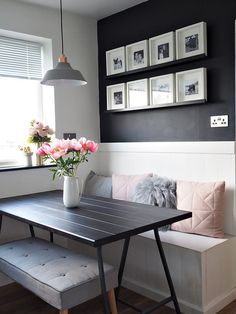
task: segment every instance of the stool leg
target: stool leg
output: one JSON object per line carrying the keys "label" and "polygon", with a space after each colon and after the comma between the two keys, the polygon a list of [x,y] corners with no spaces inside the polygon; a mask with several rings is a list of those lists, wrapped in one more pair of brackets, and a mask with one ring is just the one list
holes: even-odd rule
{"label": "stool leg", "polygon": [[111,313],[112,314],[118,314],[115,295],[114,289],[112,289],[108,291],[108,299],[110,307]]}
{"label": "stool leg", "polygon": [[68,314],[68,312],[69,314],[68,309],[64,310],[60,310],[59,314]]}

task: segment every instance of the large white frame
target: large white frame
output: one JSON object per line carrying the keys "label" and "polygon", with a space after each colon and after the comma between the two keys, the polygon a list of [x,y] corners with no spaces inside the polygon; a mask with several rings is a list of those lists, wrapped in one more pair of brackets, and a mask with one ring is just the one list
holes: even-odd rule
{"label": "large white frame", "polygon": [[175,59],[175,37],[174,32],[169,32],[164,34],[150,38],[149,41],[149,54],[150,66],[158,64],[160,64],[172,61]]}
{"label": "large white frame", "polygon": [[123,83],[119,84],[111,85],[107,86],[107,110],[111,110],[124,109],[126,105],[126,102],[125,83]]}
{"label": "large white frame", "polygon": [[181,102],[199,100],[207,100],[207,87],[206,68],[200,68],[196,69],[190,70],[176,73],[176,100],[177,102]]}
{"label": "large white frame", "polygon": [[173,104],[175,101],[175,91],[174,78],[174,74],[167,74],[169,75],[165,75],[153,77],[149,79],[150,99],[150,106],[155,106],[164,107],[168,104]]}
{"label": "large white frame", "polygon": [[133,108],[144,107],[148,106],[148,79],[142,79],[140,80],[139,80],[127,82],[127,107],[129,108]]}
{"label": "large white frame", "polygon": [[203,54],[207,55],[207,25],[205,22],[201,22],[185,27],[176,30],[176,58],[179,59],[185,58],[201,54]]}
{"label": "large white frame", "polygon": [[148,40],[144,40],[126,46],[126,51],[127,67],[127,71],[129,71],[145,67],[149,66],[148,65]]}
{"label": "large white frame", "polygon": [[106,52],[106,72],[107,76],[116,74],[120,73],[125,72],[126,68],[125,51],[125,47],[121,47],[107,51]]}

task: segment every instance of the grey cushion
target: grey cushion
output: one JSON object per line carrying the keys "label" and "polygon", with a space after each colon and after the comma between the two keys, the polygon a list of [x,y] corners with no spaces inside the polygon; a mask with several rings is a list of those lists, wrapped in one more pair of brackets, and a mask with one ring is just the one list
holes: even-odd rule
{"label": "grey cushion", "polygon": [[[172,208],[176,209],[176,182],[171,179],[155,175],[152,177],[148,177],[146,178],[138,184],[135,190],[134,195],[132,200],[135,202],[153,205],[160,207]],[[165,226],[159,229],[163,231],[168,230],[171,226]]]}
{"label": "grey cushion", "polygon": [[[53,306],[59,309],[68,309],[72,307],[97,296],[101,294],[97,260],[71,251],[55,244],[36,238],[27,238],[29,239],[20,240],[1,245],[0,248],[0,270],[14,280],[22,285]],[[113,266],[104,263],[104,269],[106,276],[106,285],[108,290],[117,286],[117,274]]]}
{"label": "grey cushion", "polygon": [[89,195],[99,196],[109,198],[113,197],[112,196],[112,178],[101,175],[99,175],[92,171],[91,170],[87,178],[86,179],[84,189],[84,194]]}

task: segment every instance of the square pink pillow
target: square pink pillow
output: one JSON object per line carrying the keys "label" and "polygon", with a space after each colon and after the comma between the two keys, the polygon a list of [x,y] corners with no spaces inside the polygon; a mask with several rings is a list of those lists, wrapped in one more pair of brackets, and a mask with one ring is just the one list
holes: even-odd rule
{"label": "square pink pillow", "polygon": [[171,229],[176,231],[199,234],[214,237],[223,237],[224,234],[223,229],[223,205],[225,186],[225,182],[199,182],[177,181],[177,188],[176,192],[177,200],[177,209],[180,210],[192,211],[192,218],[187,219],[173,224],[171,225]]}
{"label": "square pink pillow", "polygon": [[132,201],[133,195],[137,184],[149,176],[153,176],[149,173],[150,174],[134,175],[121,175],[113,174],[112,177],[112,198],[121,200]]}

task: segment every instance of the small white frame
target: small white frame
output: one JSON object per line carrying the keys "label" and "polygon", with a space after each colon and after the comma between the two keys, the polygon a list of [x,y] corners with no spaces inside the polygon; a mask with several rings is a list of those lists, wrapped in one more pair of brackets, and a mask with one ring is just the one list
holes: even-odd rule
{"label": "small white frame", "polygon": [[127,108],[133,108],[144,107],[148,106],[148,79],[143,79],[139,80],[127,82]]}
{"label": "small white frame", "polygon": [[175,89],[174,78],[174,74],[167,74],[169,75],[165,75],[153,77],[152,76],[149,80],[150,96],[150,106],[157,106],[164,107],[169,104],[171,104],[175,102]]}
{"label": "small white frame", "polygon": [[111,85],[107,86],[107,110],[113,110],[124,109],[126,105],[126,96],[125,83],[120,83],[122,84]]}
{"label": "small white frame", "polygon": [[175,36],[174,32],[169,32],[164,34],[150,38],[149,41],[149,54],[150,66],[158,64],[160,64],[168,62],[175,60]]}
{"label": "small white frame", "polygon": [[190,70],[176,73],[176,100],[177,102],[181,102],[199,100],[207,100],[207,74],[206,68],[200,68],[196,69]]}
{"label": "small white frame", "polygon": [[201,54],[203,54],[207,55],[207,25],[205,22],[201,22],[176,30],[176,55],[177,59],[180,59],[189,57]]}
{"label": "small white frame", "polygon": [[120,47],[115,49],[107,51],[106,54],[106,72],[107,76],[116,74],[120,73],[125,72],[126,68],[125,51],[125,47]]}
{"label": "small white frame", "polygon": [[126,46],[126,51],[127,67],[127,71],[129,71],[145,67],[149,66],[148,65],[148,41],[146,40],[142,40],[144,41],[137,42]]}

